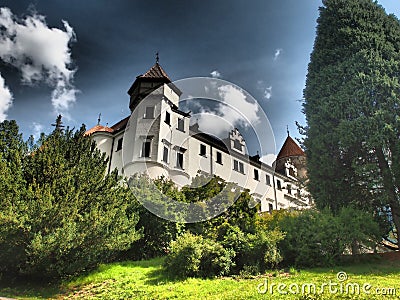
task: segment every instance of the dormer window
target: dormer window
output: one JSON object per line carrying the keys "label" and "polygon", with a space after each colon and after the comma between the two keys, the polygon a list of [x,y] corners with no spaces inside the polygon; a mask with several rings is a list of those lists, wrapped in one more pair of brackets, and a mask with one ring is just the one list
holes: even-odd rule
{"label": "dormer window", "polygon": [[242,145],[239,140],[234,140],[234,148],[240,151],[242,151]]}

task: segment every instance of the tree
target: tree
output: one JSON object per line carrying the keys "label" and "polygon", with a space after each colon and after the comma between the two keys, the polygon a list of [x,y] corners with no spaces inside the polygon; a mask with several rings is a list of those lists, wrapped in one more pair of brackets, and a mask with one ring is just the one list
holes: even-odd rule
{"label": "tree", "polygon": [[353,203],[373,211],[378,211],[389,206],[396,230],[400,233],[400,151],[400,85],[399,81],[400,67],[400,21],[393,15],[387,15],[382,7],[372,0],[323,0],[317,27],[317,34],[309,66],[304,96],[305,100],[303,108],[307,121],[305,144],[308,163],[309,189],[318,207],[328,207],[336,212],[349,203]]}
{"label": "tree", "polygon": [[2,174],[14,173],[21,174],[20,184],[9,184],[12,188],[3,193],[7,196],[1,199],[0,220],[0,272],[4,274],[29,275],[38,274],[42,277],[57,277],[76,274],[95,267],[101,262],[109,261],[120,251],[128,248],[141,235],[135,228],[138,221],[137,212],[131,207],[134,198],[128,187],[124,185],[116,172],[106,175],[107,160],[85,134],[84,125],[76,132],[68,129],[64,131],[58,128],[44,140],[42,145],[31,153],[14,150],[21,148],[21,141],[18,129],[15,123],[3,123],[0,127],[0,134],[3,138],[1,152],[0,168],[13,171]]}

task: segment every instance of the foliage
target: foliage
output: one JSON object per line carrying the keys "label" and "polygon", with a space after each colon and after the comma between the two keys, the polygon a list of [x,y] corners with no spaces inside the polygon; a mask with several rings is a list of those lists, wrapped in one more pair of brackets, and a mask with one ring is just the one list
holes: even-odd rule
{"label": "foliage", "polygon": [[233,260],[235,267],[231,272],[237,274],[244,269],[252,269],[256,273],[263,273],[266,269],[276,267],[277,265],[282,259],[278,249],[277,244],[283,239],[284,235],[278,229],[264,231],[263,228],[258,228],[255,233],[244,232],[237,226],[226,223],[218,227],[218,234],[217,239],[225,248],[233,250],[235,254]]}
{"label": "foliage", "polygon": [[315,210],[295,211],[291,212],[285,211],[276,211],[272,215],[267,215],[260,222],[263,227],[270,230],[280,228],[285,234],[285,238],[278,244],[283,258],[283,264],[289,266],[299,266],[303,267],[336,265],[340,262],[345,250],[351,249],[355,242],[364,246],[372,248],[376,245],[382,235],[379,225],[373,218],[370,213],[351,207],[343,207],[337,215],[334,215],[328,210],[319,211]]}
{"label": "foliage", "polygon": [[199,269],[202,253],[202,248],[203,238],[189,233],[186,233],[178,237],[176,241],[172,241],[171,244],[168,256],[166,257],[164,265],[170,274],[174,275],[178,277],[193,277],[199,274]]}
{"label": "foliage", "polygon": [[[0,168],[8,167],[10,171],[1,174],[13,174],[18,177],[18,184],[13,184],[12,189],[6,190],[5,197],[1,197],[0,222],[0,272],[9,275],[37,275],[56,278],[62,276],[71,275],[94,268],[101,262],[109,261],[116,253],[129,247],[131,243],[139,238],[139,233],[135,228],[138,219],[134,211],[129,209],[133,198],[128,188],[122,184],[116,172],[106,175],[107,161],[91,141],[89,137],[84,136],[85,130],[84,125],[76,133],[68,129],[64,131],[57,129],[47,137],[41,146],[31,153],[24,152],[17,124],[5,121],[0,128],[2,138],[2,154],[8,159],[0,161]],[[8,131],[13,131],[13,135],[7,135]]]}
{"label": "foliage", "polygon": [[209,277],[228,274],[232,265],[231,258],[235,252],[223,248],[222,245],[213,240],[204,238],[200,236],[196,236],[188,232],[178,237],[177,240],[172,242],[168,256],[166,257],[164,265],[170,274],[177,277],[194,277],[198,276],[205,277]]}
{"label": "foliage", "polygon": [[134,242],[128,251],[123,253],[122,258],[129,259],[147,259],[165,255],[169,246],[171,241],[175,240],[184,228],[183,224],[164,219],[156,215],[145,207],[142,203],[162,204],[158,206],[165,209],[159,215],[168,216],[172,217],[171,212],[173,210],[168,210],[163,204],[166,203],[164,200],[165,195],[177,201],[184,201],[184,196],[178,190],[173,182],[164,178],[160,178],[153,181],[149,179],[146,175],[137,175],[130,178],[129,185],[131,191],[135,198],[133,202],[134,210],[137,210],[139,220],[136,226],[137,230],[142,230],[143,233],[140,239]]}
{"label": "foliage", "polygon": [[400,158],[400,118],[400,83],[398,77],[400,70],[400,21],[393,15],[387,15],[382,7],[372,0],[323,0],[317,27],[317,34],[309,66],[304,97],[304,110],[308,126],[304,128],[309,182],[309,189],[318,208],[328,207],[337,213],[341,207],[353,204],[361,208],[376,212],[386,206],[390,207],[394,223],[399,231],[400,227],[400,178],[399,174]]}

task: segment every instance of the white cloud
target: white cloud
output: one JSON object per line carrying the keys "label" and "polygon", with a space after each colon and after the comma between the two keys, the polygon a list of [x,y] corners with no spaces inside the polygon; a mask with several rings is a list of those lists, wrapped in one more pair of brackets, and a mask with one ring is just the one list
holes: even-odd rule
{"label": "white cloud", "polygon": [[264,93],[264,98],[268,100],[272,97],[272,86],[265,88]]}
{"label": "white cloud", "polygon": [[32,134],[35,140],[39,139],[40,138],[40,134],[43,132],[44,128],[45,127],[41,124],[36,122],[33,122],[31,126],[33,132]]}
{"label": "white cloud", "polygon": [[268,154],[264,155],[259,159],[263,162],[271,166],[272,166],[272,165],[275,161],[277,156],[274,154]]}
{"label": "white cloud", "polygon": [[266,98],[264,99],[269,100],[272,96],[272,86],[267,86],[265,82],[261,80],[258,80],[257,83],[257,89],[263,92],[263,98]]}
{"label": "white cloud", "polygon": [[9,8],[0,8],[0,33],[0,58],[7,63],[21,70],[22,80],[23,84],[34,84],[40,82],[44,82],[54,89],[52,93],[52,102],[55,112],[59,113],[67,111],[76,100],[76,95],[77,91],[73,84],[73,80],[76,69],[71,68],[72,59],[71,58],[70,43],[76,41],[76,36],[71,26],[65,21],[63,21],[64,30],[56,28],[49,28],[46,23],[44,16],[34,14],[30,16],[20,19],[13,15]]}
{"label": "white cloud", "polygon": [[217,70],[215,70],[211,72],[210,75],[214,78],[220,78],[221,77],[221,73]]}
{"label": "white cloud", "polygon": [[4,78],[3,78],[0,73],[0,122],[3,122],[6,118],[7,117],[6,113],[11,106],[13,97],[9,89],[5,84],[5,82]]}
{"label": "white cloud", "polygon": [[204,108],[200,111],[200,117],[198,121],[200,129],[201,131],[212,133],[218,136],[225,134],[232,129],[239,126],[248,127],[257,124],[259,121],[258,111],[260,106],[255,102],[249,102],[244,91],[232,85],[223,85],[218,88],[219,97],[222,101],[212,111]]}
{"label": "white cloud", "polygon": [[276,61],[279,57],[281,54],[283,50],[284,49],[279,48],[275,50],[274,56],[273,60]]}

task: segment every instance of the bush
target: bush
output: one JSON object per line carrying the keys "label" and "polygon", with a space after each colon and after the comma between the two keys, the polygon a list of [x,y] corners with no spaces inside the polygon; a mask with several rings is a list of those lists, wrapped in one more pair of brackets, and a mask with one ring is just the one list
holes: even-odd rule
{"label": "bush", "polygon": [[232,267],[234,266],[232,259],[235,254],[234,250],[230,249],[226,249],[219,243],[210,239],[203,239],[202,251],[202,255],[200,263],[199,274],[202,277],[208,277],[229,275]]}
{"label": "bush", "polygon": [[279,230],[265,231],[260,228],[257,229],[255,234],[242,232],[239,227],[230,225],[226,223],[219,227],[217,240],[224,246],[224,248],[233,250],[235,254],[233,259],[235,266],[233,271],[237,274],[245,268],[248,270],[252,269],[256,273],[264,272],[268,268],[275,267],[282,259],[277,246],[278,242],[283,239],[284,235]]}
{"label": "bush", "polygon": [[287,266],[307,267],[322,266],[331,266],[339,263],[345,250],[351,248],[355,241],[360,244],[372,246],[379,238],[379,225],[374,220],[373,216],[367,212],[361,211],[352,207],[346,207],[341,209],[338,215],[334,215],[328,210],[319,211],[315,210],[311,210],[288,212],[283,211],[275,212],[271,215],[266,215],[262,223],[264,227],[269,229],[278,228],[287,234],[284,239],[280,241],[278,245],[283,257],[283,264]]}
{"label": "bush", "polygon": [[175,277],[185,278],[186,277],[209,277],[229,274],[232,264],[232,260],[231,259],[234,254],[233,250],[224,249],[221,244],[213,240],[194,235],[190,233],[185,233],[171,243],[170,251],[164,262],[164,266],[170,274]]}
{"label": "bush", "polygon": [[203,238],[200,236],[196,236],[190,233],[186,233],[178,237],[176,241],[172,241],[168,255],[164,262],[164,266],[168,271],[172,275],[178,277],[191,277],[198,276],[203,249],[202,250]]}

